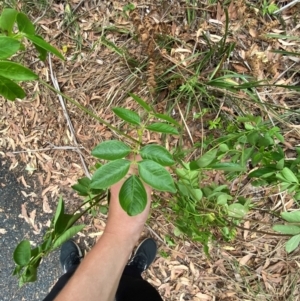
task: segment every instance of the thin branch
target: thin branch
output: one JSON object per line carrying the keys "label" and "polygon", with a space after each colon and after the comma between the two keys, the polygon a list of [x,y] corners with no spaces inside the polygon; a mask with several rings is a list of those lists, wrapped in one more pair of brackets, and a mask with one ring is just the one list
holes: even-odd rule
{"label": "thin branch", "polygon": [[188,133],[190,139],[192,143],[193,146],[194,144],[193,139],[187,124],[186,123],[184,117],[178,104],[177,102],[177,107],[180,114],[182,120]]}
{"label": "thin branch", "polygon": [[294,235],[283,234],[279,233],[270,232],[259,230],[252,228],[247,228],[237,225],[236,225],[229,220],[224,217],[222,218],[227,221],[229,223],[234,227],[239,228],[239,229],[251,232],[264,234],[267,235],[273,236],[290,237]]}
{"label": "thin branch", "polygon": [[300,0],[296,0],[292,1],[278,10],[273,13],[275,14],[279,13],[288,8],[298,3],[299,1],[300,3]]}
{"label": "thin branch", "polygon": [[83,147],[78,147],[66,146],[54,146],[52,147],[45,148],[39,149],[35,149],[19,151],[10,152],[8,153],[17,154],[21,153],[36,152],[40,152],[52,150],[68,150],[77,151],[78,149],[83,149]]}
{"label": "thin branch", "polygon": [[[79,154],[82,165],[84,169],[85,173],[88,178],[91,178],[91,176],[85,162],[82,154],[80,150],[79,151],[79,146],[77,141],[74,128],[69,116],[67,110],[64,100],[62,96],[58,94],[58,97],[63,110],[64,115],[67,121],[68,126],[72,136],[72,138],[76,147],[77,147],[77,153]],[[53,72],[52,67],[51,55],[49,53],[48,58],[49,66],[51,79],[54,87],[55,87],[55,89],[60,91],[59,85],[57,80]]]}
{"label": "thin branch", "polygon": [[145,226],[156,238],[164,244],[167,245],[163,239],[148,225],[146,224]]}
{"label": "thin branch", "polygon": [[53,87],[46,82],[40,79],[39,78],[40,83],[41,83],[55,93],[62,96],[63,97],[78,108],[83,111],[96,120],[105,125],[111,130],[116,132],[122,136],[134,142],[139,144],[139,141],[128,135],[117,128],[113,126],[92,112],[70,97],[69,97],[63,93],[59,90]]}

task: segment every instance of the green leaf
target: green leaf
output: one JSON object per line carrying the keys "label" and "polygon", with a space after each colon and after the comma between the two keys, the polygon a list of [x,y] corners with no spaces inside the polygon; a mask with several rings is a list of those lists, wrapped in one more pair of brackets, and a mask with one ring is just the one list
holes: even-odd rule
{"label": "green leaf", "polygon": [[292,197],[297,201],[299,201],[300,199],[300,192],[298,192]]}
{"label": "green leaf", "polygon": [[223,143],[219,145],[219,150],[223,153],[227,152],[229,149],[228,145]]}
{"label": "green leaf", "polygon": [[289,168],[285,167],[284,167],[281,172],[282,176],[286,179],[287,182],[291,183],[295,183],[299,184],[299,182],[297,178],[294,174]]}
{"label": "green leaf", "polygon": [[4,59],[8,58],[14,54],[19,50],[20,46],[21,45],[19,41],[13,38],[5,36],[0,36],[0,59]]}
{"label": "green leaf", "polygon": [[78,183],[86,187],[90,187],[89,186],[91,182],[91,181],[88,177],[84,177],[79,179],[78,178]]}
{"label": "green leaf", "polygon": [[165,123],[153,123],[146,127],[148,130],[156,132],[168,134],[179,135],[179,132],[173,127]]}
{"label": "green leaf", "polygon": [[20,12],[17,16],[17,23],[19,31],[30,35],[35,35],[35,28],[31,21],[29,19],[25,14]]}
{"label": "green leaf", "polygon": [[23,267],[24,266],[25,266],[30,262],[31,254],[31,249],[29,240],[24,240],[19,243],[14,251],[13,256],[13,258],[16,264]]}
{"label": "green leaf", "polygon": [[85,227],[84,223],[83,225],[77,225],[72,227],[66,231],[56,239],[53,245],[53,249],[54,249],[60,246],[65,242],[70,239],[83,229]]}
{"label": "green leaf", "polygon": [[117,159],[119,160],[112,161],[102,166],[98,169],[97,169],[92,178],[92,181],[90,187],[92,188],[99,189],[103,189],[107,188],[121,180],[127,173],[129,169],[131,162],[127,160],[121,159]]}
{"label": "green leaf", "polygon": [[90,187],[91,180],[87,177],[83,177],[83,178],[77,180],[78,182],[78,184],[73,185],[72,188],[77,191],[79,195],[86,196],[88,196],[89,195]]}
{"label": "green leaf", "polygon": [[33,282],[37,280],[37,269],[38,263],[36,267],[36,265],[32,266],[31,265],[27,267],[26,268],[24,278],[24,282]]}
{"label": "green leaf", "polygon": [[129,123],[136,125],[140,125],[141,121],[139,115],[135,112],[128,109],[116,107],[117,108],[112,109],[115,114],[122,119]]}
{"label": "green leaf", "polygon": [[11,9],[7,8],[3,10],[0,17],[0,29],[4,30],[2,31],[7,31],[8,35],[11,35],[12,31],[16,18],[19,12],[13,9]]}
{"label": "green leaf", "polygon": [[153,115],[158,118],[166,121],[175,125],[176,126],[181,127],[181,126],[176,120],[169,116],[164,114],[156,113]]}
{"label": "green leaf", "polygon": [[159,145],[151,144],[144,147],[140,150],[140,154],[143,159],[148,159],[156,162],[164,166],[170,166],[174,164],[175,162],[173,159],[172,155],[169,153],[167,149]]}
{"label": "green leaf", "polygon": [[283,234],[289,234],[293,235],[300,234],[300,227],[292,225],[275,225],[274,227],[273,225],[273,230],[279,232]]}
{"label": "green leaf", "polygon": [[26,38],[33,42],[34,44],[51,53],[55,55],[61,59],[64,60],[64,58],[62,54],[54,47],[45,41],[45,40],[38,36],[27,34],[25,34]]}
{"label": "green leaf", "polygon": [[215,149],[207,152],[198,159],[190,163],[190,169],[193,170],[206,167],[207,166],[216,158],[217,153],[217,149]]}
{"label": "green leaf", "polygon": [[256,131],[254,131],[250,133],[247,136],[247,140],[251,145],[255,146],[257,142],[261,137],[259,133]]}
{"label": "green leaf", "polygon": [[34,80],[38,78],[38,76],[29,69],[19,64],[9,61],[0,61],[0,76],[11,79],[11,80],[22,81]]}
{"label": "green leaf", "polygon": [[55,227],[60,216],[64,214],[64,202],[62,196],[60,196],[57,206],[56,211],[53,222],[53,223]]}
{"label": "green leaf", "polygon": [[253,178],[254,177],[258,177],[256,178],[263,177],[267,177],[273,174],[276,170],[273,168],[266,167],[264,168],[259,168],[255,170],[249,174],[249,177]]}
{"label": "green leaf", "polygon": [[192,189],[188,188],[194,201],[198,202],[199,201],[202,199],[203,195],[202,190],[200,189]]}
{"label": "green leaf", "polygon": [[278,6],[274,3],[270,3],[267,8],[269,14],[273,14],[275,11],[279,10]]}
{"label": "green leaf", "polygon": [[261,153],[254,153],[252,156],[251,161],[252,159],[251,163],[252,161],[253,166],[255,166],[262,160],[263,156],[263,154]]}
{"label": "green leaf", "polygon": [[131,149],[124,143],[120,141],[112,140],[110,141],[106,141],[99,144],[92,150],[92,155],[95,157],[102,159],[109,160],[113,160],[120,159],[125,157],[130,153]]}
{"label": "green leaf", "polygon": [[284,168],[285,161],[283,157],[282,159],[277,162],[276,167],[276,168],[280,170]]}
{"label": "green leaf", "polygon": [[39,54],[39,58],[41,61],[45,61],[47,56],[47,51],[44,49],[35,44],[36,45],[34,45]]}
{"label": "green leaf", "polygon": [[222,162],[220,163],[216,163],[209,166],[209,168],[213,169],[226,171],[229,172],[239,172],[246,171],[246,168],[240,165],[241,164],[226,162]]}
{"label": "green leaf", "polygon": [[71,188],[78,192],[78,195],[84,196],[88,196],[89,188],[80,184],[76,184],[70,187],[73,187]]}
{"label": "green leaf", "polygon": [[77,191],[79,195],[86,196],[88,196],[89,195],[90,187],[91,180],[87,177],[82,177],[84,178],[78,179],[78,184],[73,185],[72,188]]}
{"label": "green leaf", "polygon": [[78,214],[63,214],[61,215],[60,215],[55,225],[55,234],[61,235],[59,234],[61,234],[65,231],[71,226],[72,222],[69,222],[72,220],[77,217],[78,217]]}
{"label": "green leaf", "polygon": [[246,207],[241,204],[237,203],[235,203],[228,206],[228,215],[235,218],[242,218],[247,214],[248,210]]}
{"label": "green leaf", "polygon": [[[47,56],[47,50],[46,50],[35,44],[34,45],[39,54],[39,58],[41,61],[45,61],[45,60]],[[35,36],[43,40],[44,39],[40,36],[36,35]]]}
{"label": "green leaf", "polygon": [[121,207],[126,211],[129,216],[134,216],[140,214],[145,209],[147,202],[147,194],[145,189],[144,186],[140,180],[136,175],[132,175],[124,182],[120,190],[119,197]]}
{"label": "green leaf", "polygon": [[283,212],[281,213],[281,217],[288,222],[295,223],[300,223],[300,211],[295,211],[291,212]]}
{"label": "green leaf", "polygon": [[219,205],[223,205],[227,204],[227,203],[228,200],[232,200],[232,197],[230,195],[223,193],[221,194],[217,197],[217,204]]}
{"label": "green leaf", "polygon": [[295,236],[294,236],[286,242],[286,247],[285,245],[286,252],[290,253],[291,252],[295,250],[298,246],[300,242],[300,234],[299,234]]}
{"label": "green leaf", "polygon": [[23,99],[26,95],[23,89],[17,84],[11,80],[4,77],[0,76],[0,94],[9,100],[14,100],[17,98]]}
{"label": "green leaf", "polygon": [[143,107],[146,111],[151,112],[152,110],[151,108],[146,102],[136,95],[132,93],[129,93],[129,94],[137,103]]}
{"label": "green leaf", "polygon": [[17,275],[20,274],[21,271],[23,267],[18,265],[16,265],[14,271],[13,270],[13,275]]}
{"label": "green leaf", "polygon": [[123,6],[123,11],[125,12],[129,11],[133,11],[135,9],[135,5],[131,3],[128,3],[130,4],[125,4],[127,5]]}
{"label": "green leaf", "polygon": [[167,191],[175,193],[176,191],[175,185],[173,180],[171,176],[167,170],[159,164],[153,161],[149,160],[144,160],[139,162],[138,161],[138,166],[139,174],[143,181],[152,187],[160,191]]}

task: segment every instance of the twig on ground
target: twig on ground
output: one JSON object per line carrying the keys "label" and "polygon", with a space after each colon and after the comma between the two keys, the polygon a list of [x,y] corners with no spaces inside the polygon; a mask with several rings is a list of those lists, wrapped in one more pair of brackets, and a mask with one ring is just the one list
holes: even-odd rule
{"label": "twig on ground", "polygon": [[148,225],[145,225],[146,228],[160,241],[165,245],[167,245],[163,239]]}
{"label": "twig on ground", "polygon": [[278,10],[273,13],[275,14],[279,13],[288,8],[298,3],[299,1],[300,3],[300,0],[296,0],[292,1]]}
{"label": "twig on ground", "polygon": [[[57,94],[57,98],[58,97],[63,110],[64,115],[67,121],[67,122],[72,138],[77,149],[78,150],[76,150],[80,157],[83,168],[85,173],[88,178],[91,178],[91,176],[89,172],[85,162],[82,154],[80,151],[78,143],[76,138],[75,131],[67,111],[65,103],[63,98],[61,95]],[[53,72],[52,65],[51,56],[49,53],[48,58],[49,66],[51,79],[54,87],[56,90],[60,91],[59,85],[57,80]]]}
{"label": "twig on ground", "polygon": [[79,147],[65,146],[55,146],[46,148],[38,149],[32,149],[28,150],[18,151],[8,152],[14,154],[23,153],[36,152],[40,152],[52,150],[67,150],[78,151],[78,149],[83,149],[83,147]]}
{"label": "twig on ground", "polygon": [[182,120],[188,133],[190,139],[192,143],[193,146],[194,142],[191,134],[187,124],[186,123],[184,117],[178,104],[177,102],[177,107],[180,114]]}

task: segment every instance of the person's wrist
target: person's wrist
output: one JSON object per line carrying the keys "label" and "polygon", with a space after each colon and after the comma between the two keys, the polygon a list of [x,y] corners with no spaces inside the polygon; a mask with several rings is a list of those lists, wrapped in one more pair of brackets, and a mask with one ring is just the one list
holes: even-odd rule
{"label": "person's wrist", "polygon": [[136,233],[130,233],[126,231],[116,231],[116,229],[114,229],[106,228],[104,231],[102,236],[106,238],[106,239],[110,239],[116,242],[121,246],[126,246],[130,252],[134,247],[138,240],[140,235]]}

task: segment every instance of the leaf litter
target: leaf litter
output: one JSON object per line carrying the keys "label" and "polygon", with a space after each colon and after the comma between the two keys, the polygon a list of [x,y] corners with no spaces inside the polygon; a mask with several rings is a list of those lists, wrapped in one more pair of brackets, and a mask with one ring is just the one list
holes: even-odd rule
{"label": "leaf litter", "polygon": [[[130,20],[121,14],[126,1],[88,1],[70,0],[69,4],[52,2],[50,11],[42,13],[39,6],[34,6],[29,12],[40,27],[45,38],[63,51],[67,61],[62,62],[53,57],[52,63],[60,89],[109,123],[127,130],[110,110],[115,106],[120,106],[140,112],[138,107],[128,96],[128,92],[133,92],[154,106],[158,113],[168,112],[167,97],[172,89],[182,83],[170,80],[169,90],[159,91],[158,100],[155,104],[150,92],[157,86],[156,80],[166,67],[175,65],[184,75],[193,60],[188,60],[196,47],[205,48],[208,42],[213,43],[220,41],[225,31],[225,13],[222,1],[210,7],[203,0],[199,5],[207,16],[196,26],[188,26],[186,16],[186,1],[175,1],[171,6],[166,0],[157,8],[155,3],[141,1],[133,3],[139,8]],[[238,235],[235,243],[211,243],[210,259],[205,256],[200,245],[174,234],[176,227],[162,215],[159,209],[153,209],[152,218],[142,235],[157,238],[160,245],[158,257],[145,276],[160,292],[164,300],[193,300],[197,301],[216,300],[297,300],[299,293],[299,250],[287,257],[283,247],[284,240],[250,231],[250,229],[269,230],[270,217],[262,212],[253,213],[252,221],[245,221],[244,230],[238,230]],[[66,194],[67,205],[75,208],[78,201],[70,188],[84,172],[63,112],[56,95],[39,83],[23,83],[28,95],[24,101],[10,102],[1,102],[0,131],[1,156],[9,158],[12,170],[24,163],[27,174],[19,179],[27,189],[23,194],[27,198],[35,199],[45,214],[51,214],[60,193]],[[290,53],[300,53],[299,24],[295,26],[295,19],[299,18],[299,3],[282,11],[281,20],[261,15],[253,1],[231,1],[228,8],[230,27],[228,41],[236,43],[236,48],[225,64],[231,70],[282,85],[299,83],[299,56]],[[99,142],[120,137],[112,131],[66,102],[66,108],[75,131],[81,153],[88,167],[96,163],[89,153]],[[172,109],[172,117],[184,124],[189,133],[184,135],[185,148],[189,148],[192,142],[199,142],[208,133],[207,122],[217,117],[213,115],[204,116],[201,124],[193,118],[198,109],[194,105],[189,112],[183,102]],[[298,94],[277,87],[270,90],[261,87],[257,91],[263,102],[298,109]],[[282,199],[272,191],[256,191],[246,184],[242,193],[251,195],[262,208],[278,209],[282,206],[289,208],[294,204],[286,196]],[[91,247],[105,229],[106,215],[100,214],[95,218],[85,216],[86,228],[81,235],[87,248]],[[153,33],[166,31],[178,40],[170,54],[162,51],[160,62],[155,59],[156,46],[153,42]],[[287,148],[293,150],[299,138],[299,118],[292,114],[287,125],[291,128],[286,134]],[[50,83],[50,64],[36,61],[35,56],[27,56],[27,63],[46,81]],[[32,226],[34,233],[39,233],[42,226],[36,224],[36,210],[28,212],[24,203],[20,217]],[[129,59],[124,63],[124,55],[142,61],[144,50],[151,58],[146,71],[136,69]],[[29,188],[26,179],[32,175],[36,176],[42,189],[38,194],[27,192]],[[161,135],[157,133],[146,133],[142,142],[161,142]],[[164,142],[168,149],[178,145],[177,136],[171,136]],[[233,116],[237,108],[222,105],[220,111]],[[136,32],[144,43],[137,44],[127,33]],[[211,180],[221,183],[225,181],[219,173],[211,173]],[[212,65],[208,64],[201,74],[205,78],[211,71]],[[285,55],[273,52],[274,48],[285,51]],[[129,53],[118,53],[125,46]],[[173,246],[166,240],[167,236],[173,240]],[[207,33],[208,41],[202,38],[203,33]],[[167,208],[167,199],[161,204]],[[1,234],[5,233],[6,229],[1,229]],[[251,110],[256,109],[252,103]],[[297,37],[291,40],[288,36]],[[244,98],[242,91],[239,97]]]}

